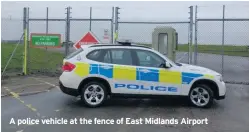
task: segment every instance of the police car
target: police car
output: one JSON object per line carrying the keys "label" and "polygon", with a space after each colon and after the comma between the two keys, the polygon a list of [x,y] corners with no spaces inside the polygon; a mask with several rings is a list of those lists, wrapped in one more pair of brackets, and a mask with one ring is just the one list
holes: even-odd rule
{"label": "police car", "polygon": [[108,97],[112,97],[114,95],[133,95],[133,97],[146,97],[171,95],[172,96],[183,96],[187,97],[191,104],[197,107],[206,108],[210,107],[212,104],[214,99],[219,100],[225,98],[226,91],[226,87],[221,75],[221,74],[206,68],[187,64],[175,63],[160,53],[150,48],[142,46],[130,44],[131,43],[122,43],[120,44],[109,44],[85,45],[68,56],[63,61],[63,67],[62,65],[63,72],[59,79],[60,88],[63,93],[74,96],[80,96],[82,101],[89,107],[97,107],[103,104]]}

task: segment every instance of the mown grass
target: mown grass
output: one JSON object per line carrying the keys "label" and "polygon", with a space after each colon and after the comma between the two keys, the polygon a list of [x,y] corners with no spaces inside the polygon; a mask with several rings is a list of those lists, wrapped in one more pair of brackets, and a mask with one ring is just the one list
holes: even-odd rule
{"label": "mown grass", "polygon": [[[224,55],[233,56],[249,57],[249,51],[248,46],[238,46],[228,45],[224,45],[224,46],[223,51],[224,49]],[[216,54],[220,54],[221,56],[222,52],[222,48],[223,46],[221,45],[198,45],[197,47],[198,53],[203,53]],[[187,52],[188,50],[188,45],[186,44],[179,44],[178,46],[178,50],[176,51]],[[152,45],[148,44],[140,44],[143,45],[151,47],[150,46]],[[194,44],[192,47],[194,53]]]}
{"label": "mown grass", "polygon": [[[29,50],[29,54],[28,65],[29,71],[36,70],[48,69],[52,71],[57,69],[60,64],[62,64],[63,56],[63,54],[56,52],[47,51],[44,49],[34,48],[30,48]],[[20,44],[17,49],[12,58],[7,68],[7,72],[9,70],[19,71],[21,72],[23,67],[24,51],[24,45]],[[13,51],[16,46],[16,44],[3,44],[2,42],[1,47],[1,56],[2,54],[1,61],[1,70],[2,72],[5,66],[6,66],[7,62],[11,55]]]}

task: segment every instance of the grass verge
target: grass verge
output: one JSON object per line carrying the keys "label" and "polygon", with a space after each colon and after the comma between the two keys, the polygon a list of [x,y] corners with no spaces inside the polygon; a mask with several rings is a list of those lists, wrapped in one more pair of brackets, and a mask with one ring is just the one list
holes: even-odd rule
{"label": "grass verge", "polygon": [[[29,51],[29,57],[28,66],[30,71],[35,70],[37,70],[48,69],[52,71],[57,69],[62,63],[63,58],[63,54],[56,52],[47,51],[44,49],[34,48],[30,48]],[[20,44],[17,49],[13,56],[13,57],[9,64],[7,68],[7,71],[11,71],[9,70],[15,71],[22,72],[24,53],[24,46],[21,44]],[[5,66],[6,66],[7,62],[10,57],[16,46],[16,44],[3,44],[2,42],[1,47],[1,56],[2,54],[1,63],[1,70],[2,72]]]}
{"label": "grass verge", "polygon": [[[249,57],[249,51],[248,46],[238,46],[228,45],[224,45],[224,55],[233,56]],[[197,47],[198,53],[202,53],[217,54],[221,55],[222,53],[222,45],[198,45]],[[188,52],[188,45],[186,44],[180,44],[182,45],[178,45],[178,50],[176,51],[187,52]],[[150,46],[152,45],[146,44],[140,44],[143,45],[151,47]],[[192,46],[193,51],[194,50],[194,46]]]}

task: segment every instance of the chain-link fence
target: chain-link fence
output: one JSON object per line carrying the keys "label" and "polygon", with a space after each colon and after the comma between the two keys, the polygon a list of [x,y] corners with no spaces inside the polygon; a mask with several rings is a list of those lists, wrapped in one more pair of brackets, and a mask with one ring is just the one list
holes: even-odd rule
{"label": "chain-link fence", "polygon": [[168,26],[172,27],[176,30],[178,34],[179,50],[177,50],[176,55],[176,60],[178,60],[178,62],[188,63],[188,58],[189,60],[188,54],[189,56],[188,52],[189,36],[188,38],[189,30],[189,22],[177,24],[179,23],[171,24],[160,24],[152,23],[154,24],[139,23],[133,24],[128,22],[126,23],[120,22],[119,25],[119,38],[128,38],[132,40],[134,42],[138,44],[149,46],[151,46],[152,42],[152,33],[156,27]]}
{"label": "chain-link fence", "polygon": [[[139,16],[129,21],[122,19],[122,15],[130,11],[123,8],[121,8],[120,18],[116,18],[121,20],[118,20],[118,37],[121,39],[129,39],[138,44],[146,45],[147,46],[151,46],[152,44],[152,33],[156,27],[171,27],[175,29],[178,34],[178,42],[179,46],[177,51],[176,52],[176,61],[186,63],[191,63],[190,53],[191,55],[191,53],[189,49],[189,45],[193,43],[192,42],[191,38],[193,38],[192,34],[189,33],[194,30],[190,27],[194,25],[193,24],[191,20],[193,20],[192,13],[193,15],[193,8],[191,5],[189,8],[185,7],[177,7],[179,8],[183,8],[183,12],[179,12],[183,14],[184,14],[185,17],[180,20],[173,20],[177,18],[170,18],[169,15],[162,15],[166,13],[167,12],[162,12],[161,13],[160,8],[166,8],[164,7],[155,7],[158,9],[155,11],[151,10],[150,14],[155,14],[153,15],[162,14],[160,18],[156,18],[152,21],[152,17],[150,21],[146,20],[142,21],[138,19],[141,17],[141,13],[142,13],[150,8],[146,7],[142,8],[143,7],[136,8],[137,11]],[[171,14],[175,14],[176,10],[172,10]],[[171,7],[166,7],[169,8]]]}
{"label": "chain-link fence", "polygon": [[[237,11],[236,16],[232,16],[234,10],[240,8],[235,6],[226,8],[226,6],[215,6],[213,7],[197,7],[196,14],[196,35],[196,40],[195,44],[197,48],[196,55],[194,60],[195,64],[203,66],[214,70],[222,74],[226,82],[232,83],[249,84],[249,13],[241,12],[241,16]],[[205,12],[211,12],[211,9],[215,17],[210,16],[209,18],[204,17],[203,18],[201,14]],[[230,15],[226,12],[232,13]]]}
{"label": "chain-link fence", "polygon": [[[234,9],[241,7],[224,7],[220,6],[208,7],[195,7],[195,14],[192,5],[190,8],[184,7],[177,7],[183,9],[182,15],[174,7],[169,14],[160,11],[164,9],[157,8],[157,12],[151,11],[150,14],[151,19],[145,21],[143,13],[149,8],[145,7],[131,7],[136,9],[138,16],[129,20],[128,18],[130,10],[123,8],[90,8],[83,9],[83,14],[74,13],[73,9],[69,7],[62,13],[65,17],[59,18],[50,15],[50,10],[44,8],[44,15],[39,16],[31,15],[35,9],[27,9],[27,14],[24,14],[24,19],[2,18],[2,73],[10,57],[13,56],[9,64],[6,68],[6,73],[23,73],[23,68],[24,48],[22,35],[25,23],[27,27],[27,34],[34,33],[50,33],[61,34],[62,43],[63,47],[54,49],[47,48],[32,48],[28,46],[28,63],[27,65],[28,73],[43,73],[47,74],[60,72],[60,68],[63,57],[74,50],[71,44],[77,42],[87,31],[92,31],[100,41],[107,43],[114,43],[116,34],[119,39],[129,39],[139,44],[152,45],[152,33],[154,28],[162,26],[170,26],[176,29],[178,33],[178,41],[179,45],[176,58],[177,62],[191,63],[209,68],[223,74],[226,82],[237,83],[248,83],[249,77],[249,19],[248,8],[240,13],[233,13]],[[108,41],[104,40],[103,35],[108,31],[110,37]],[[177,16],[185,16],[180,20],[168,16]],[[105,14],[100,17],[95,16],[97,12]]]}
{"label": "chain-link fence", "polygon": [[63,48],[56,49],[52,49],[49,47],[43,47],[41,48],[30,46],[29,42],[31,41],[31,33],[48,34],[61,34],[62,42],[63,42],[65,35],[65,21],[58,19],[58,21],[55,20],[57,19],[50,19],[49,16],[49,10],[44,9],[45,13],[44,12],[43,18],[38,18],[32,14],[34,10],[34,9],[25,8],[27,9],[27,14],[24,16],[26,17],[28,40],[27,66],[27,70],[28,74],[36,74],[51,75],[55,75],[56,73],[60,73],[60,68],[62,64],[62,60],[64,56],[64,52]]}
{"label": "chain-link fence", "polygon": [[[2,54],[1,61],[1,70],[2,76],[7,74],[12,75],[21,74],[23,69],[23,40],[23,20],[20,18],[12,18],[10,15],[9,18],[1,18],[1,33],[2,31],[1,37],[5,39],[2,39],[1,42],[1,56]],[[13,30],[13,24],[15,28]],[[5,65],[8,64],[8,66]]]}
{"label": "chain-link fence", "polygon": [[[4,75],[17,74],[24,74],[26,68],[28,74],[58,75],[59,76],[63,58],[67,55],[74,51],[73,44],[80,40],[88,31],[91,31],[101,42],[106,43],[113,43],[113,20],[114,8],[108,8],[108,11],[103,12],[109,13],[105,16],[100,18],[94,18],[94,13],[103,11],[101,8],[93,8],[91,7],[84,11],[83,18],[78,15],[78,13],[73,17],[72,15],[74,14],[71,7],[67,7],[65,11],[61,14],[66,14],[64,18],[59,18],[56,16],[51,16],[50,14],[51,10],[45,7],[44,11],[39,11],[45,13],[38,15],[40,16],[35,15],[36,9],[24,8],[23,13],[23,19],[2,18],[2,72],[2,74],[4,70]],[[31,38],[31,33],[46,34],[60,34],[61,36],[62,48],[36,47],[31,47],[29,43]],[[27,31],[27,57],[25,57],[24,42],[24,32]],[[108,32],[108,39],[104,38],[104,33]],[[24,58],[27,58],[27,65],[25,66]],[[13,36],[17,36],[20,38],[13,38]],[[89,13],[89,17],[84,17]],[[104,10],[107,10],[105,7]]]}

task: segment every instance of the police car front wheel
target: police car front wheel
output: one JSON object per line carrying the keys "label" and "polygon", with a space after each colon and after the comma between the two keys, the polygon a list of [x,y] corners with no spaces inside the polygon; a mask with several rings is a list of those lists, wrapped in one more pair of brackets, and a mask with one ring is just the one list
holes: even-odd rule
{"label": "police car front wheel", "polygon": [[213,91],[208,87],[210,86],[204,85],[198,85],[194,87],[193,87],[190,92],[189,97],[191,104],[197,107],[206,108],[210,107],[212,105],[213,101]]}
{"label": "police car front wheel", "polygon": [[81,91],[81,99],[84,103],[86,105],[89,107],[95,107],[99,106],[105,101],[106,97],[106,89],[104,85],[100,83],[96,82],[89,82],[89,83],[85,85]]}

